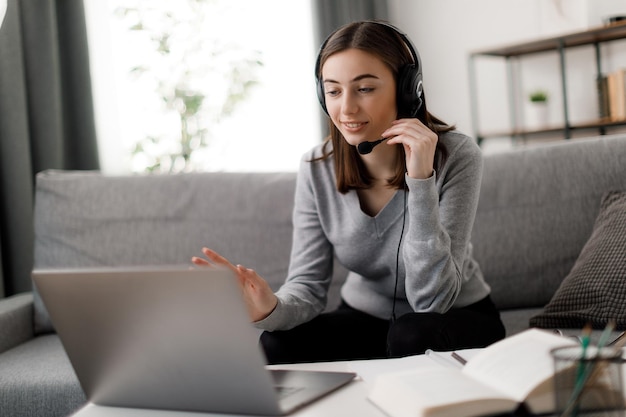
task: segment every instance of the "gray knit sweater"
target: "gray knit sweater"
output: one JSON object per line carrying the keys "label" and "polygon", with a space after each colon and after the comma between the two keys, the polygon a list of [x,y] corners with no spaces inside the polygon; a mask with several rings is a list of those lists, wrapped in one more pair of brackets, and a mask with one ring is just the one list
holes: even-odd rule
{"label": "gray knit sweater", "polygon": [[342,298],[352,307],[383,319],[391,317],[396,277],[396,256],[402,228],[404,203],[406,198],[405,226],[399,262],[395,312],[397,316],[410,312],[445,312],[454,307],[462,307],[480,300],[491,292],[473,256],[470,236],[477,206],[482,172],[482,157],[480,149],[472,139],[457,132],[441,134],[439,140],[448,148],[448,158],[443,168],[429,179],[419,180],[406,177],[409,193],[399,189],[386,206],[373,218],[362,211],[356,191],[341,194],[337,190],[332,158],[317,162],[308,162],[321,154],[321,144],[303,156],[297,180],[293,218],[294,229],[292,250],[288,276],[282,287],[277,291],[278,305],[268,317],[255,323],[257,327],[269,331],[290,329],[315,317],[325,308],[333,264],[333,254],[350,272],[341,291]]}

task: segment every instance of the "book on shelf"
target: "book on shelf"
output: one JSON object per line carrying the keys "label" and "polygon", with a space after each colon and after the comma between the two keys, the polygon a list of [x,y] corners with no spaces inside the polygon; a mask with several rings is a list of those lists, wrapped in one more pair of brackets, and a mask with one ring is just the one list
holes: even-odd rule
{"label": "book on shelf", "polygon": [[624,70],[617,70],[608,74],[609,105],[610,113],[610,119],[614,121],[623,120],[626,116],[626,91],[624,88]]}
{"label": "book on shelf", "polygon": [[626,69],[622,68],[597,77],[597,87],[599,111],[599,117],[608,119],[611,121],[626,121]]}
{"label": "book on shelf", "polygon": [[471,357],[462,368],[446,367],[407,370],[383,374],[377,377],[368,396],[369,400],[391,417],[467,417],[511,413],[523,405],[530,413],[537,414],[554,412],[555,406],[553,383],[554,368],[550,350],[559,346],[578,345],[577,341],[546,330],[529,329],[488,346]]}
{"label": "book on shelf", "polygon": [[608,75],[602,74],[597,77],[596,81],[597,85],[598,101],[598,115],[600,119],[610,119],[610,108],[608,86]]}

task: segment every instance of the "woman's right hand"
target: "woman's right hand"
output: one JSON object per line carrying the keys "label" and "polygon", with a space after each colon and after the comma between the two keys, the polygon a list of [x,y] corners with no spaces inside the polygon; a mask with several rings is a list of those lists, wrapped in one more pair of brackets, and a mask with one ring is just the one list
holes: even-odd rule
{"label": "woman's right hand", "polygon": [[277,298],[267,282],[252,269],[239,265],[234,265],[225,258],[216,252],[207,248],[203,248],[202,252],[207,259],[193,256],[191,260],[194,265],[208,267],[218,265],[226,267],[232,270],[235,274],[250,316],[252,321],[255,322],[266,318],[275,308],[278,302]]}

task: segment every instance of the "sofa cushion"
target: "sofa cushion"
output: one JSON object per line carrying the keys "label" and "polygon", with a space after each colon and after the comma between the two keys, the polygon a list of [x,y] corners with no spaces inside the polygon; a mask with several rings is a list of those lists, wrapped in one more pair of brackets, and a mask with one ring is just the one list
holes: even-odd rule
{"label": "sofa cushion", "polygon": [[86,397],[81,387],[59,339],[56,335],[44,335],[33,339],[5,352],[0,355],[0,416],[37,416],[60,417],[69,416],[86,402]]}
{"label": "sofa cushion", "polygon": [[506,330],[506,337],[510,336],[528,329],[529,327],[529,319],[542,311],[542,308],[517,308],[513,309],[500,310],[500,314],[501,318]]}
{"label": "sofa cushion", "polygon": [[606,194],[602,200],[600,212],[596,220],[592,234],[580,254],[574,266],[543,311],[529,320],[531,326],[549,328],[581,328],[588,322],[596,329],[604,328],[610,320],[614,320],[618,329],[626,329],[626,192],[612,192]]}
{"label": "sofa cushion", "polygon": [[601,195],[613,190],[626,190],[626,138],[617,136],[569,140],[485,156],[483,180],[479,204],[473,231],[474,254],[492,290],[492,298],[499,309],[544,307],[572,268],[593,227],[600,205]]}
{"label": "sofa cushion", "polygon": [[10,349],[32,338],[33,336],[33,297],[32,293],[25,293],[2,299],[0,306],[0,353]]}

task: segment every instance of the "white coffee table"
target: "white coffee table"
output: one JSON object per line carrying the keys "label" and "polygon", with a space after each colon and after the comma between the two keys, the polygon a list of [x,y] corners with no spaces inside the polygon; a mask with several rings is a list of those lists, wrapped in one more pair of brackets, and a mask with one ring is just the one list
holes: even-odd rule
{"label": "white coffee table", "polygon": [[[356,372],[358,376],[349,384],[290,415],[294,417],[343,417],[348,416],[371,417],[387,417],[375,405],[368,401],[367,397],[371,384],[377,375],[383,372],[409,369],[414,366],[442,366],[424,355],[396,359],[359,361],[333,362],[271,366],[275,369],[294,369],[340,371],[347,371]],[[100,406],[92,403],[88,403],[71,417],[215,417],[237,417],[231,414],[223,414],[171,411],[124,408]]]}

